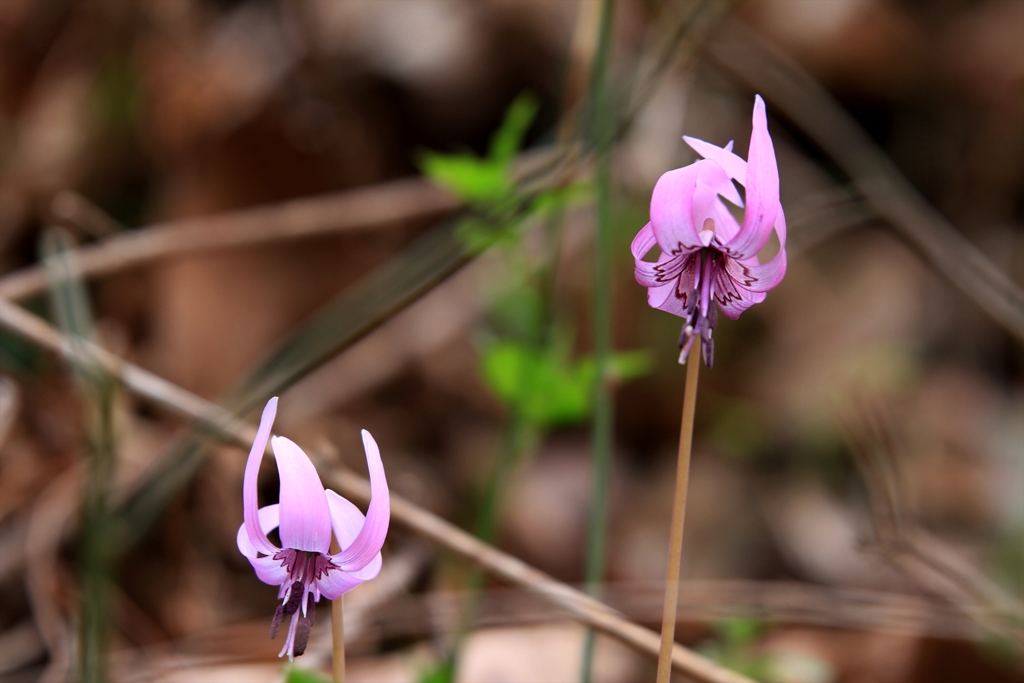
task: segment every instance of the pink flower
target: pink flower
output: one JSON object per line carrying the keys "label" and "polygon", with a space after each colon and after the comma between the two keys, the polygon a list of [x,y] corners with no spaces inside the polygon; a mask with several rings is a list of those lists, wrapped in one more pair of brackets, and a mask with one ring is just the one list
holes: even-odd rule
{"label": "pink flower", "polygon": [[[779,177],[773,145],[768,132],[764,101],[756,96],[748,161],[733,154],[731,141],[724,149],[689,136],[683,139],[704,158],[689,165],[663,174],[653,190],[649,223],[635,236],[631,247],[635,262],[635,278],[648,289],[648,305],[686,319],[679,339],[683,363],[697,334],[703,339],[704,361],[710,367],[713,363],[712,333],[718,318],[712,299],[729,319],[735,319],[749,307],[764,300],[767,291],[777,286],[786,273],[786,224],[779,198]],[[781,244],[777,255],[762,265],[756,255],[767,243],[774,229]],[[732,216],[723,199],[739,207],[744,206],[733,180],[745,188],[746,206],[741,224]],[[655,263],[642,259],[656,244],[662,252]]]}
{"label": "pink flower", "polygon": [[[362,436],[370,476],[371,500],[365,517],[353,504],[333,491],[325,490],[311,461],[295,443],[283,437],[270,437],[277,406],[276,396],[265,406],[255,441],[248,457],[243,484],[243,523],[237,534],[237,547],[253,566],[259,579],[265,583],[279,586],[279,605],[272,620],[271,638],[275,637],[282,619],[290,617],[288,635],[279,656],[288,655],[291,660],[305,651],[315,614],[315,603],[323,596],[332,600],[379,573],[382,563],[381,550],[388,528],[390,515],[389,494],[379,450],[372,436],[363,429]],[[280,476],[280,503],[257,509],[257,476],[268,440],[272,446]],[[276,547],[266,535],[277,527],[283,548]],[[332,530],[342,551],[333,555],[329,553]]]}

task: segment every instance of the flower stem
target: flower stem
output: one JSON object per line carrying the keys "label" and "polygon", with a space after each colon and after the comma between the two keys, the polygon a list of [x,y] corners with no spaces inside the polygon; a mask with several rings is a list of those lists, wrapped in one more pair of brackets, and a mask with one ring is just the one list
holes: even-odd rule
{"label": "flower stem", "polygon": [[[344,683],[345,677],[345,654],[343,608],[344,594],[332,601],[331,608],[333,682],[338,683]],[[331,549],[333,555],[341,551],[337,540],[332,538]]]}
{"label": "flower stem", "polygon": [[696,395],[702,342],[699,337],[692,345],[688,359],[679,444],[676,481],[670,532],[670,541],[660,649],[656,683],[668,683],[671,675],[671,659],[674,642],[683,535],[696,401]]}

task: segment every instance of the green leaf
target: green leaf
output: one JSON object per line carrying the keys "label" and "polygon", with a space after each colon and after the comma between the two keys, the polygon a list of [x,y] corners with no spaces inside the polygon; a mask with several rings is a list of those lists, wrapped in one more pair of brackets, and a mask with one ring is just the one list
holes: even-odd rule
{"label": "green leaf", "polygon": [[650,352],[643,350],[615,353],[610,360],[610,372],[613,378],[619,381],[627,381],[648,374],[653,370],[654,364]]}
{"label": "green leaf", "polygon": [[539,107],[539,103],[536,97],[529,93],[521,93],[512,103],[509,107],[502,123],[492,139],[489,154],[490,159],[507,167],[521,148],[526,134],[535,117]]}
{"label": "green leaf", "polygon": [[451,657],[439,663],[436,667],[426,669],[422,671],[418,679],[418,683],[450,683],[454,680],[455,670],[455,661]]}
{"label": "green leaf", "polygon": [[285,683],[332,683],[332,679],[314,670],[300,668],[292,666],[287,671],[285,678]]}
{"label": "green leaf", "polygon": [[446,155],[434,152],[425,152],[421,155],[420,166],[425,175],[431,180],[454,193],[469,204],[480,205],[499,201],[510,193],[512,187],[508,171],[507,164],[499,163],[489,159],[481,159],[469,154]]}
{"label": "green leaf", "polygon": [[539,352],[513,342],[497,342],[486,348],[482,360],[482,375],[494,394],[510,409],[518,411],[529,421],[541,427],[548,427],[579,422],[589,414],[591,402],[590,397],[594,374],[592,359],[571,363],[549,348]]}
{"label": "green leaf", "polygon": [[510,106],[501,125],[492,138],[488,156],[484,158],[468,153],[446,154],[429,151],[421,153],[419,164],[425,175],[436,183],[450,190],[471,205],[490,210],[504,203],[514,190],[511,174],[511,165],[520,149],[526,134],[539,106],[537,98],[525,93],[517,97]]}
{"label": "green leaf", "polygon": [[[564,342],[557,342],[539,350],[513,341],[503,341],[490,344],[483,352],[481,362],[481,375],[491,391],[507,408],[518,412],[536,426],[546,428],[577,423],[590,416],[596,369],[593,358],[589,356],[574,362],[568,358],[568,345]],[[612,359],[612,373],[615,378],[623,381],[649,372],[652,364],[646,352],[634,351],[614,355]]]}

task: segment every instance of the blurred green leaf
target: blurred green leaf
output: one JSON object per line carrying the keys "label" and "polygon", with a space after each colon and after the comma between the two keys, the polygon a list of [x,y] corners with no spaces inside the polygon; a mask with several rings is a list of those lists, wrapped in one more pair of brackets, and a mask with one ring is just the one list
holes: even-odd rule
{"label": "blurred green leaf", "polygon": [[285,683],[332,683],[332,679],[329,677],[314,670],[301,668],[293,666],[287,670],[285,678]]}
{"label": "blurred green leaf", "polygon": [[454,658],[447,658],[436,666],[425,670],[421,673],[418,679],[418,683],[450,683],[454,680],[455,670],[455,662]]}
{"label": "blurred green leaf", "polygon": [[644,349],[613,354],[610,360],[610,372],[613,378],[621,382],[626,381],[648,374],[653,370],[654,363],[650,353]]}
{"label": "blurred green leaf", "polygon": [[[508,408],[519,412],[530,422],[539,427],[546,428],[577,423],[587,418],[591,412],[596,368],[593,358],[589,356],[576,361],[569,360],[567,344],[557,342],[539,350],[514,341],[492,342],[483,352],[481,362],[481,373],[490,390]],[[648,371],[651,365],[648,355],[643,351],[615,354],[612,359],[613,374],[616,379],[623,380],[638,376]]]}
{"label": "blurred green leaf", "polygon": [[760,637],[770,630],[767,624],[759,620],[735,618],[722,620],[714,624],[713,628],[718,636],[718,640],[705,643],[698,647],[698,651],[728,668],[757,680],[766,681],[775,680],[772,674],[772,662],[770,658],[760,653],[752,651],[752,647]]}
{"label": "blurred green leaf", "polygon": [[425,152],[420,161],[420,166],[426,176],[439,185],[449,190],[470,204],[482,204],[499,201],[507,196],[511,189],[507,164],[490,159],[482,159],[469,153],[450,155],[432,152]]}
{"label": "blurred green leaf", "polygon": [[518,96],[510,106],[501,125],[492,138],[488,156],[482,158],[470,153],[446,154],[428,151],[421,155],[420,166],[426,176],[438,184],[448,189],[472,205],[493,210],[492,205],[501,203],[512,194],[514,187],[511,174],[511,166],[539,107],[537,99],[532,95],[525,93]]}

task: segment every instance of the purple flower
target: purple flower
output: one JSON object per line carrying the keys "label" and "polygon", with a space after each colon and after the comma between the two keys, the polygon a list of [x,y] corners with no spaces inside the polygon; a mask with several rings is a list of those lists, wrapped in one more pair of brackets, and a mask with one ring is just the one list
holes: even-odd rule
{"label": "purple flower", "polygon": [[[323,596],[332,600],[379,573],[382,563],[381,550],[388,528],[390,515],[389,494],[379,450],[372,436],[363,429],[362,436],[370,476],[371,500],[365,517],[353,504],[333,491],[325,490],[311,461],[295,443],[283,437],[270,437],[277,406],[276,396],[265,406],[255,441],[248,457],[243,484],[243,523],[237,534],[237,547],[253,566],[259,579],[267,584],[279,586],[279,605],[272,620],[271,638],[275,637],[282,620],[289,618],[288,636],[278,657],[287,654],[291,660],[305,651],[315,614],[315,603]],[[280,483],[279,503],[257,509],[257,476],[268,440],[270,440],[279,471]],[[277,527],[283,548],[276,547],[266,535]],[[338,540],[341,553],[329,554],[332,530]]]}
{"label": "purple flower", "polygon": [[[631,247],[635,262],[635,278],[648,289],[648,305],[686,319],[679,339],[681,363],[685,360],[697,334],[703,339],[704,362],[710,367],[713,363],[712,333],[718,318],[712,299],[729,319],[736,319],[749,307],[764,300],[767,291],[777,286],[786,273],[786,224],[779,198],[779,177],[773,145],[768,132],[764,101],[756,96],[748,161],[733,154],[731,141],[724,149],[689,136],[683,139],[704,158],[689,165],[663,174],[653,190],[649,223],[635,236]],[[781,244],[777,255],[762,265],[756,255],[767,243],[774,229]],[[741,224],[732,216],[723,199],[738,207],[745,205],[732,181],[745,187],[746,205]],[[655,263],[642,259],[656,244],[662,252]]]}

